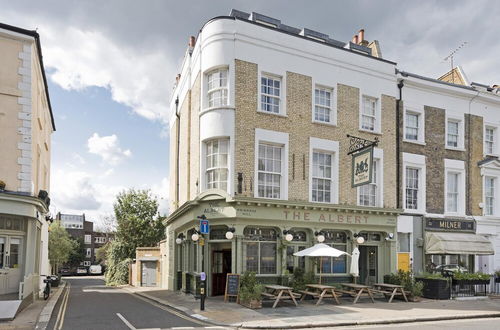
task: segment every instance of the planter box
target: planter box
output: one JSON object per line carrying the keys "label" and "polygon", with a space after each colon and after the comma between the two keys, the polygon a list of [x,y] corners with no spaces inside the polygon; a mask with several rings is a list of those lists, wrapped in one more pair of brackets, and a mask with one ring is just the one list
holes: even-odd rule
{"label": "planter box", "polygon": [[496,277],[495,279],[495,283],[500,283],[500,277]]}
{"label": "planter box", "polygon": [[452,284],[455,285],[465,286],[466,285],[486,285],[490,284],[490,280],[457,280],[453,279]]}
{"label": "planter box", "polygon": [[436,279],[416,278],[416,280],[424,283],[423,293],[423,297],[430,299],[434,299],[445,300],[450,299],[450,282],[446,280]]}
{"label": "planter box", "polygon": [[262,301],[260,300],[253,299],[249,301],[240,301],[240,304],[245,307],[252,309],[258,309],[262,308]]}

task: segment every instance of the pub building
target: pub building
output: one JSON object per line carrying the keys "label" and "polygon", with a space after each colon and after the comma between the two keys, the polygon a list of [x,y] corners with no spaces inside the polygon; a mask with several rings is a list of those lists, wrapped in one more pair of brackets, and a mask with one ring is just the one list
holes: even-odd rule
{"label": "pub building", "polygon": [[[292,274],[295,267],[322,274],[322,283],[351,282],[350,267],[350,257],[324,258],[321,263],[313,258],[292,256],[294,253],[321,242],[350,253],[357,246],[360,251],[359,269],[360,273],[359,282],[369,284],[383,281],[383,276],[396,270],[396,242],[395,238],[397,213],[382,209],[370,210],[337,205],[333,206],[319,206],[312,203],[295,203],[280,201],[260,201],[253,198],[239,197],[231,197],[222,191],[211,191],[200,194],[196,200],[188,202],[170,215],[167,225],[167,241],[170,253],[166,262],[176,267],[167,267],[168,288],[194,293],[197,287],[199,274],[203,271],[207,274],[208,295],[224,295],[226,277],[228,273],[242,274],[246,271],[256,272],[258,278],[262,283],[277,284],[282,283],[282,278]],[[204,215],[210,222],[210,233],[205,235],[199,234],[199,221],[196,217]]]}

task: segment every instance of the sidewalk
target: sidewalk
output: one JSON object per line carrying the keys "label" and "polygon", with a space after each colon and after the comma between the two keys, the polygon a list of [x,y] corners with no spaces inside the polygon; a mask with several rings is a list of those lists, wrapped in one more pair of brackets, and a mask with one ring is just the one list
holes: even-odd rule
{"label": "sidewalk", "polygon": [[21,329],[26,330],[30,329],[34,329],[38,325],[37,322],[41,316],[42,313],[46,312],[51,314],[54,307],[65,285],[64,281],[60,286],[56,288],[52,288],[50,297],[46,301],[42,299],[37,299],[31,304],[21,311],[12,321],[0,322],[0,330]]}
{"label": "sidewalk", "polygon": [[205,306],[205,311],[199,311],[200,302],[191,295],[154,288],[146,288],[124,287],[124,289],[160,303],[172,307],[192,316],[223,326],[230,326],[251,329],[325,327],[352,325],[383,324],[469,318],[500,317],[500,299],[467,300],[463,301],[452,300],[442,301],[424,299],[420,302],[412,303],[406,303],[398,300],[390,304],[383,298],[377,299],[375,304],[365,298],[356,304],[352,305],[352,299],[341,299],[341,305],[335,305],[329,298],[318,307],[310,299],[299,303],[298,308],[288,303],[280,303],[277,308],[271,309],[272,302],[264,302],[262,309],[252,310],[235,303],[224,303],[223,297],[208,297]]}

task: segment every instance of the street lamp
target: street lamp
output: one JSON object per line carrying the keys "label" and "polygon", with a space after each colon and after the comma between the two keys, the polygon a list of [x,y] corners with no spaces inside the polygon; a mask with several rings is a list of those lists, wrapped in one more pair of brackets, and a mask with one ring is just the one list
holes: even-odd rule
{"label": "street lamp", "polygon": [[319,243],[323,243],[325,241],[325,237],[323,232],[319,231],[321,232],[315,232],[315,234],[316,238]]}
{"label": "street lamp", "polygon": [[230,240],[233,239],[235,230],[235,228],[233,227],[229,228],[228,229],[228,230],[225,235],[226,239]]}
{"label": "street lamp", "polygon": [[359,233],[355,233],[354,232],[353,237],[356,238],[356,242],[359,244],[363,244],[365,241],[364,237],[358,234]]}
{"label": "street lamp", "polygon": [[283,230],[283,234],[285,235],[284,237],[286,241],[291,242],[293,239],[294,238],[293,233],[291,230]]}
{"label": "street lamp", "polygon": [[182,241],[183,243],[185,237],[183,233],[180,233],[177,237],[175,241],[177,245],[178,244],[182,244]]}

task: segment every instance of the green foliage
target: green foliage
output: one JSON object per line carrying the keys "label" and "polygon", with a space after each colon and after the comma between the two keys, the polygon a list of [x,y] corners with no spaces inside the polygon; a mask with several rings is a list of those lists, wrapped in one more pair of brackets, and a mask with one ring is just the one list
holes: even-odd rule
{"label": "green foliage", "polygon": [[114,286],[115,285],[127,284],[129,279],[129,265],[133,259],[124,257],[126,253],[126,248],[120,241],[116,240],[109,244],[108,252],[107,255],[108,267],[105,278],[106,280],[106,285]]}
{"label": "green foliage", "polygon": [[114,209],[117,226],[116,239],[123,242],[124,258],[135,258],[135,249],[138,247],[147,247],[156,246],[165,236],[165,227],[163,223],[165,218],[158,215],[158,203],[156,198],[152,197],[149,190],[140,190],[130,189],[130,190],[119,193],[114,204]]}
{"label": "green foliage", "polygon": [[79,237],[78,239],[70,238],[73,242],[75,248],[71,252],[69,256],[68,261],[69,266],[74,267],[78,266],[85,258],[85,250],[83,238]]}
{"label": "green foliage", "polygon": [[305,290],[306,288],[306,284],[310,284],[318,282],[317,281],[313,272],[308,272],[306,273],[304,269],[300,268],[294,268],[293,276],[292,277],[291,282],[291,286],[292,286],[294,290]]}
{"label": "green foliage", "polygon": [[494,274],[496,277],[500,277],[500,270],[496,270]]}
{"label": "green foliage", "polygon": [[240,300],[244,302],[248,302],[252,300],[261,300],[261,295],[263,291],[263,285],[257,281],[255,272],[246,271],[240,278]]}
{"label": "green foliage", "polygon": [[475,273],[458,272],[454,272],[453,275],[453,279],[456,280],[490,280],[491,275],[482,273],[481,272]]}
{"label": "green foliage", "polygon": [[117,227],[115,239],[110,245],[106,254],[107,265],[106,280],[107,285],[113,285],[124,284],[128,282],[128,265],[131,259],[135,257],[135,251],[137,247],[151,247],[156,246],[165,237],[165,227],[164,223],[165,217],[161,217],[158,213],[158,201],[151,194],[149,190],[140,190],[130,189],[130,190],[119,193],[114,204],[114,209]]}
{"label": "green foliage", "polygon": [[418,278],[430,279],[441,280],[448,280],[448,278],[443,276],[440,272],[434,273],[424,272],[420,274],[419,273]]}
{"label": "green foliage", "polygon": [[392,273],[384,276],[384,282],[389,284],[402,285],[405,291],[409,291],[411,295],[416,297],[422,295],[423,291],[423,283],[415,280],[415,279],[411,271],[407,271],[399,270],[396,274]]}
{"label": "green foliage", "polygon": [[59,265],[67,262],[76,249],[76,245],[75,241],[71,239],[65,228],[61,226],[59,221],[55,221],[50,225],[49,230],[49,259],[55,273],[56,271],[57,273]]}
{"label": "green foliage", "polygon": [[96,260],[101,264],[107,264],[108,254],[110,249],[111,243],[109,242],[97,249],[96,256]]}

